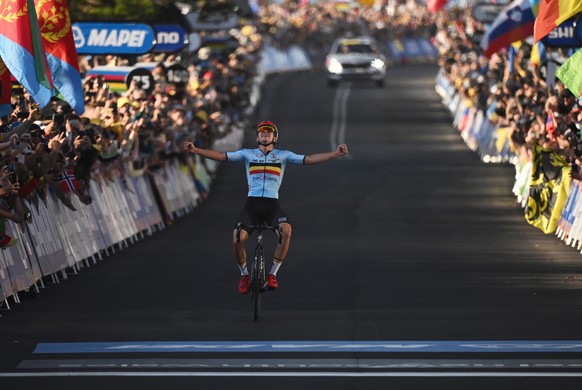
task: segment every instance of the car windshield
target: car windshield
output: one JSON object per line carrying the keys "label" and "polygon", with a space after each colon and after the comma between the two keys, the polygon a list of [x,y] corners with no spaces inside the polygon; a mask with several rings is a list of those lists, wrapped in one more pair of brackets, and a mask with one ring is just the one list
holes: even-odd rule
{"label": "car windshield", "polygon": [[352,54],[352,53],[361,54],[367,54],[376,52],[375,48],[368,44],[358,43],[356,44],[342,44],[338,46],[337,53]]}

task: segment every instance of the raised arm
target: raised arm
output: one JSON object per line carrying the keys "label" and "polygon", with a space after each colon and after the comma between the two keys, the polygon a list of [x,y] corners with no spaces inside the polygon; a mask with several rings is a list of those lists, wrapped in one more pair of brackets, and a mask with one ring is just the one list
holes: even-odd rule
{"label": "raised arm", "polygon": [[324,153],[318,153],[305,156],[305,165],[312,165],[322,163],[338,157],[344,156],[348,154],[348,148],[346,144],[338,145],[337,150]]}
{"label": "raised arm", "polygon": [[226,161],[226,153],[214,150],[199,148],[194,145],[191,141],[186,141],[184,144],[184,151],[196,154],[202,157],[207,158],[218,161]]}

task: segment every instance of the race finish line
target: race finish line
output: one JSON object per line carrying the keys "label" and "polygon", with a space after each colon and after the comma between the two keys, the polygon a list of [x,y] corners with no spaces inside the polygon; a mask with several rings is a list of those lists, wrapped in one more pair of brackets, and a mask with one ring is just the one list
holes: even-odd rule
{"label": "race finish line", "polygon": [[261,341],[257,342],[249,341],[223,341],[211,342],[207,341],[175,342],[90,342],[68,343],[39,343],[33,352],[37,354],[92,353],[157,353],[166,352],[171,353],[181,352],[204,353],[264,353],[268,352],[285,353],[305,352],[322,353],[347,352],[360,353],[372,352],[401,353],[549,353],[582,353],[582,340],[526,341],[503,341],[356,341]]}
{"label": "race finish line", "polygon": [[[16,372],[0,372],[0,377],[191,377],[347,377],[455,378],[459,377],[506,378],[546,377],[550,378],[582,378],[582,354],[582,340],[490,340],[440,341],[345,341],[172,341],[39,343],[32,354],[38,358],[21,361]],[[457,355],[445,358],[434,353],[449,353]],[[348,358],[346,353],[359,354]],[[85,354],[82,359],[77,354]]]}

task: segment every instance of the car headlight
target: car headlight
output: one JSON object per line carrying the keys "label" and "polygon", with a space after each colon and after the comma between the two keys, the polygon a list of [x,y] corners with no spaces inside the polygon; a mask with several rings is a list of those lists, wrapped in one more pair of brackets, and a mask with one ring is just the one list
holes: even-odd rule
{"label": "car headlight", "polygon": [[376,69],[379,70],[383,71],[385,68],[385,63],[382,59],[378,58],[376,58],[371,62],[371,66]]}
{"label": "car headlight", "polygon": [[335,58],[332,58],[327,60],[327,68],[330,73],[339,74],[342,72],[343,68],[341,63]]}

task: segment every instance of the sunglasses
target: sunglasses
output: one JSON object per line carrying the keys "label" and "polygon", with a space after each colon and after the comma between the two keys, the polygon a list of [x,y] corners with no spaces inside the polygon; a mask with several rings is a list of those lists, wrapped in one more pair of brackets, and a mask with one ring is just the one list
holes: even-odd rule
{"label": "sunglasses", "polygon": [[258,130],[259,133],[268,132],[273,132],[274,134],[274,129],[272,127],[268,126],[263,126],[265,127],[260,127]]}

